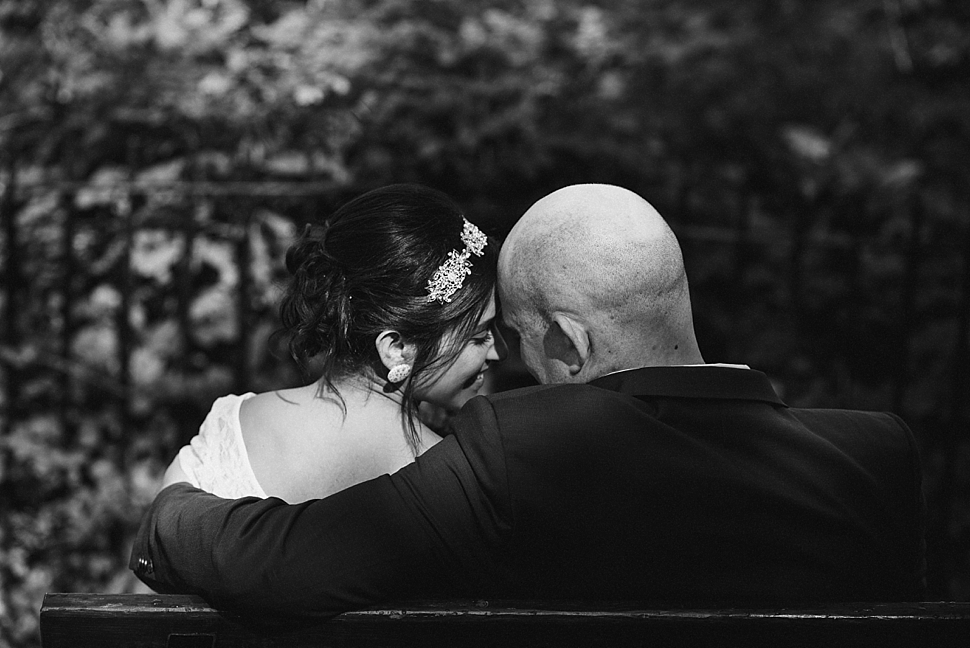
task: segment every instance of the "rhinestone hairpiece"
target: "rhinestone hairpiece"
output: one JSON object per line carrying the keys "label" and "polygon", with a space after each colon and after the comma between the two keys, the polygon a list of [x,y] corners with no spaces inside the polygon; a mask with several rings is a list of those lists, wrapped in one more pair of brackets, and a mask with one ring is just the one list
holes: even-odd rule
{"label": "rhinestone hairpiece", "polygon": [[473,224],[463,217],[463,227],[461,235],[461,240],[465,246],[461,252],[453,249],[449,254],[447,260],[437,269],[427,285],[429,302],[436,301],[442,303],[451,302],[453,295],[462,287],[465,277],[471,274],[471,253],[481,257],[487,244],[487,236]]}

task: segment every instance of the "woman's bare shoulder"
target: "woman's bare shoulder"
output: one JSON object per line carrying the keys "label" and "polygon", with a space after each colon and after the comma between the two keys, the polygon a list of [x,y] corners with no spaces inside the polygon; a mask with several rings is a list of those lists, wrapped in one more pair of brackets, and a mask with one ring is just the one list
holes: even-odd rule
{"label": "woman's bare shoulder", "polygon": [[284,418],[304,415],[307,408],[315,406],[314,389],[310,386],[269,391],[257,394],[243,401],[240,406],[239,417],[244,430],[253,425],[259,428],[265,427],[273,422]]}
{"label": "woman's bare shoulder", "polygon": [[265,453],[275,454],[283,449],[278,445],[282,442],[295,441],[294,437],[307,428],[318,430],[333,424],[327,415],[326,408],[320,408],[314,399],[311,391],[306,388],[296,388],[259,393],[243,401],[240,406],[238,416],[239,427],[251,457]]}

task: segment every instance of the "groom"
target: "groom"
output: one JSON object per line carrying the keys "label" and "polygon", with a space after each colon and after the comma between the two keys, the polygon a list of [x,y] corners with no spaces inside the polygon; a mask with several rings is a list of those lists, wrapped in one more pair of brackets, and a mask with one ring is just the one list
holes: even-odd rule
{"label": "groom", "polygon": [[141,579],[159,591],[200,593],[218,607],[323,617],[397,598],[474,597],[478,598],[628,600],[665,605],[756,605],[816,602],[917,600],[923,595],[922,494],[918,451],[911,431],[895,415],[854,411],[797,409],[785,406],[764,374],[740,365],[705,365],[694,336],[688,285],[678,242],[661,216],[637,194],[609,185],[574,185],[555,192],[532,206],[510,232],[499,260],[499,290],[505,321],[520,336],[522,359],[542,385],[471,400],[453,422],[453,433],[407,467],[323,499],[292,506],[273,499],[223,500],[180,483],[163,490],[144,518],[133,548],[131,565]]}

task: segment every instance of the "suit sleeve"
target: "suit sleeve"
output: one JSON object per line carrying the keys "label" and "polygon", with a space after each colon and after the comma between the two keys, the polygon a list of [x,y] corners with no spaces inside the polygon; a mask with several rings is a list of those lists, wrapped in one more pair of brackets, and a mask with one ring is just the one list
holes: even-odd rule
{"label": "suit sleeve", "polygon": [[[456,434],[442,441],[404,469],[355,486],[324,499],[289,506],[277,498],[225,500],[180,482],[162,490],[143,518],[133,546],[130,566],[145,583],[161,592],[199,594],[215,607],[285,616],[326,617],[391,599],[461,595],[487,577],[487,558],[502,541],[508,526],[503,518],[506,494],[496,490],[494,474],[483,491],[480,476],[502,470],[504,458],[487,456],[501,445],[486,441],[498,434],[487,405],[479,415],[462,413],[456,421]],[[484,439],[467,443],[476,450],[471,462],[457,438]]]}

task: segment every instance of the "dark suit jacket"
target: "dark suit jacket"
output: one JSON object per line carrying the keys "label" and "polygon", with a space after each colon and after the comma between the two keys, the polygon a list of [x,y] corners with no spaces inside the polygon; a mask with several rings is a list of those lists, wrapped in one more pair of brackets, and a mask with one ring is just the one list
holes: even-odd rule
{"label": "dark suit jacket", "polygon": [[200,593],[216,606],[326,616],[393,598],[452,596],[560,599],[634,600],[667,605],[751,605],[808,602],[917,600],[923,595],[924,557],[922,529],[924,510],[917,443],[907,426],[892,414],[789,408],[777,397],[764,373],[713,366],[648,368],[612,374],[587,385],[541,386],[471,400],[454,422],[454,433],[406,468],[320,500],[289,506],[276,499],[223,500],[179,483],[162,492],[144,518],[133,548],[131,565],[141,579],[160,591]]}

